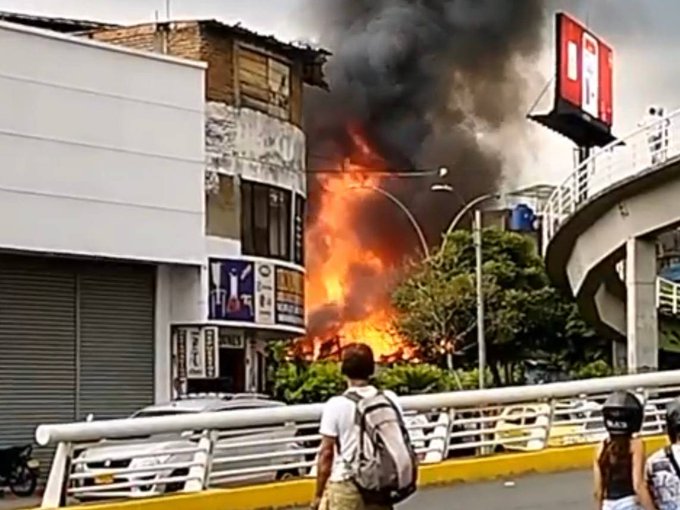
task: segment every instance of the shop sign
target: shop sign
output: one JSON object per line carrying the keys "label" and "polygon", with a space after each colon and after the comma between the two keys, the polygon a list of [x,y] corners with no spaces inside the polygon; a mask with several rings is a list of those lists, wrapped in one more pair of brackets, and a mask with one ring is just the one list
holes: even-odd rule
{"label": "shop sign", "polygon": [[290,268],[276,267],[276,324],[300,327],[304,327],[304,276],[302,272]]}
{"label": "shop sign", "polygon": [[209,263],[209,312],[211,320],[250,322],[255,322],[254,298],[255,290],[255,270],[253,262],[242,260],[218,259],[211,259]]}
{"label": "shop sign", "polygon": [[202,329],[205,360],[205,377],[209,379],[214,379],[219,377],[219,348],[218,327],[203,327]]}
{"label": "shop sign", "polygon": [[187,330],[187,342],[186,353],[187,377],[190,379],[205,378],[206,374],[204,339],[199,328],[191,328]]}
{"label": "shop sign", "polygon": [[187,332],[185,328],[179,328],[175,330],[175,357],[177,364],[177,376],[180,380],[184,380],[187,375],[186,354]]}
{"label": "shop sign", "polygon": [[275,284],[274,265],[269,263],[257,262],[255,276],[255,321],[257,324],[270,325],[274,324],[275,320],[274,303],[275,299],[274,288]]}

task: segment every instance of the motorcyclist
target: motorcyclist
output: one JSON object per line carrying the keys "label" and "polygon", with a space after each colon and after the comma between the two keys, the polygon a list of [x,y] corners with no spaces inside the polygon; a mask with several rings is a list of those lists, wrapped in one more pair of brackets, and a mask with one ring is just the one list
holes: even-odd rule
{"label": "motorcyclist", "polygon": [[636,395],[628,391],[619,391],[609,396],[603,405],[602,413],[608,436],[599,446],[593,466],[594,476],[594,493],[598,509],[606,510],[656,510],[655,506],[645,481],[644,470],[645,457],[644,444],[637,434],[641,430],[644,414],[644,407]]}
{"label": "motorcyclist", "polygon": [[670,445],[660,449],[650,456],[646,464],[646,479],[656,506],[660,510],[676,510],[680,508],[680,468],[678,464],[680,460],[680,397],[668,403],[666,410],[666,428],[669,439]]}

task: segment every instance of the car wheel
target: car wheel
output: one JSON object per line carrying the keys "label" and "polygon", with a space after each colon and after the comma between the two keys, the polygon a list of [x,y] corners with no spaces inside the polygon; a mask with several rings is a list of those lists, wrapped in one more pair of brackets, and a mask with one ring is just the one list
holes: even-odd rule
{"label": "car wheel", "polygon": [[290,469],[292,470],[281,470],[277,472],[276,476],[276,480],[279,481],[285,481],[295,479],[300,477],[300,473],[296,470],[294,469]]}
{"label": "car wheel", "polygon": [[[179,492],[183,490],[186,482],[173,482],[167,484],[165,488],[165,494],[171,493],[175,493]],[[174,477],[187,476],[189,471],[188,468],[183,468],[175,470],[171,473],[170,477]]]}

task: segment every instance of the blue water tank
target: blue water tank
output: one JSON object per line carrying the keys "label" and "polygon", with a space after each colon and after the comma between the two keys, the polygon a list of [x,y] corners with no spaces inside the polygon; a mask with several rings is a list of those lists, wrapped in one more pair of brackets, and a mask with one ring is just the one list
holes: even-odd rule
{"label": "blue water tank", "polygon": [[680,282],[680,265],[676,264],[670,266],[663,269],[660,274],[661,277],[670,280],[674,282]]}
{"label": "blue water tank", "polygon": [[510,230],[520,232],[530,232],[534,230],[536,216],[532,208],[525,204],[519,204],[511,211],[510,224]]}

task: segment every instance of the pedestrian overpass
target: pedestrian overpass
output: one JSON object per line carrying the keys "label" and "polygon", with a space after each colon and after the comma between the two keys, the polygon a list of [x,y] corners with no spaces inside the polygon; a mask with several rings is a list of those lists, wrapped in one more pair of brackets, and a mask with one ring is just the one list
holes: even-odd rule
{"label": "pedestrian overpass", "polygon": [[[186,510],[257,510],[263,508],[302,508],[310,502],[314,489],[313,468],[320,438],[317,431],[323,404],[313,404],[222,412],[44,425],[36,430],[37,444],[54,448],[53,460],[41,504],[42,508],[74,507],[96,498],[99,502],[87,509]],[[425,504],[448,509],[450,499],[440,487],[467,482],[450,490],[472,499],[475,491],[513,491],[519,508],[528,501],[555,496],[544,492],[549,486],[571,484],[564,497],[590,493],[589,485],[577,490],[583,475],[555,474],[565,471],[587,469],[592,463],[593,445],[605,435],[600,409],[606,395],[615,390],[628,389],[638,392],[646,404],[642,434],[650,450],[664,445],[663,428],[664,408],[668,401],[680,393],[680,370],[530,386],[501,388],[400,397],[406,414],[410,437],[421,460],[419,482],[423,491],[403,506],[410,509]],[[253,475],[274,480],[279,472],[295,473],[284,480],[253,484]],[[522,477],[533,472],[543,477]]]}
{"label": "pedestrian overpass", "polygon": [[656,235],[680,225],[680,112],[674,112],[654,125],[644,127],[598,151],[574,170],[564,182],[554,190],[543,211],[543,244],[547,270],[554,283],[573,292],[584,316],[600,333],[612,338],[628,338],[628,365],[634,369],[656,368],[658,364],[658,310],[662,320],[678,314],[680,301],[680,286],[657,277]]}

